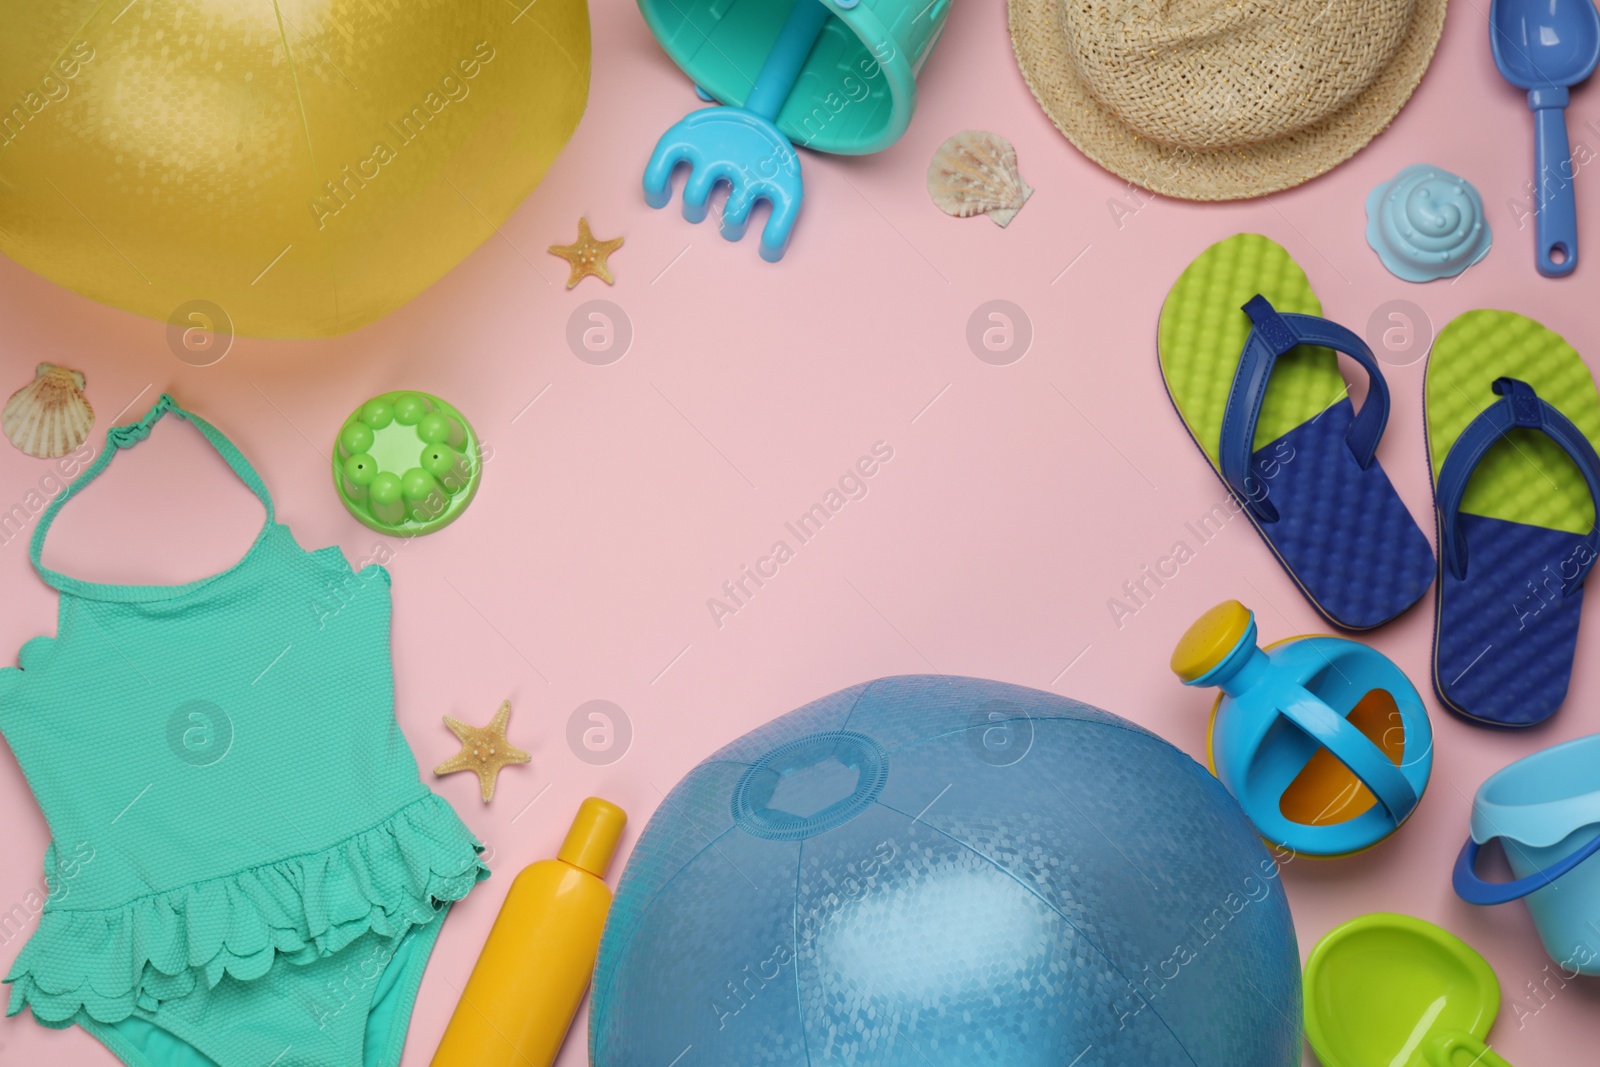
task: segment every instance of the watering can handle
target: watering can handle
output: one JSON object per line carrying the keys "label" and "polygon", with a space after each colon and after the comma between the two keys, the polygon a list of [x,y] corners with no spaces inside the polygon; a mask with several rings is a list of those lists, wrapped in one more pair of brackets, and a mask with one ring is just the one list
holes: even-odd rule
{"label": "watering can handle", "polygon": [[1497,1054],[1482,1040],[1462,1031],[1446,1030],[1432,1036],[1425,1047],[1424,1054],[1431,1067],[1513,1067],[1505,1059]]}
{"label": "watering can handle", "polygon": [[1458,856],[1452,879],[1455,891],[1460,898],[1475,905],[1493,905],[1517,900],[1549,885],[1600,851],[1600,832],[1591,840],[1547,868],[1511,882],[1493,883],[1481,879],[1476,872],[1476,863],[1481,845],[1470,835]]}
{"label": "watering can handle", "polygon": [[1397,826],[1411,814],[1419,800],[1417,792],[1400,768],[1389,759],[1378,746],[1325,703],[1302,687],[1279,707],[1279,712],[1332,754],[1374,795]]}

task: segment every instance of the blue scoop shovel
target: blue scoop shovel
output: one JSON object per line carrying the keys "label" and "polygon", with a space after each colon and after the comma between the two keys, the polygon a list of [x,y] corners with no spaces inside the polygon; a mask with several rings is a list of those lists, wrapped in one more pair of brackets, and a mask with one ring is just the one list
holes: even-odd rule
{"label": "blue scoop shovel", "polygon": [[688,163],[691,171],[682,191],[684,218],[697,223],[706,217],[710,193],[719,181],[729,184],[729,194],[722,214],[720,232],[730,242],[743,238],[755,202],[765,199],[771,210],[761,235],[760,256],[770,263],[782,258],[803,200],[800,161],[790,141],[774,124],[831,12],[820,0],[796,0],[743,106],[715,106],[695,111],[666,131],[658,142],[643,174],[644,197],[651,207],[662,208],[670,202],[672,172],[681,163]]}
{"label": "blue scoop shovel", "polygon": [[1541,276],[1554,277],[1570,274],[1577,266],[1578,252],[1572,164],[1565,117],[1570,87],[1588,79],[1600,61],[1600,16],[1591,0],[1493,0],[1490,14],[1492,52],[1497,68],[1508,82],[1527,91],[1529,107],[1536,116],[1536,169],[1537,173],[1536,266]]}

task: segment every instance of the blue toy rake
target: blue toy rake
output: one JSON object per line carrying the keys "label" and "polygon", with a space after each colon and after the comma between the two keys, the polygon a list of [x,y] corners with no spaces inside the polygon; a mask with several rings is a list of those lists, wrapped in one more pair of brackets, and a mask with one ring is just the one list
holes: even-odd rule
{"label": "blue toy rake", "polygon": [[707,216],[709,196],[719,182],[729,185],[729,195],[722,213],[720,231],[725,240],[738,241],[745,235],[752,209],[760,199],[769,202],[770,214],[762,232],[759,249],[762,259],[774,263],[783,257],[804,198],[800,161],[790,140],[774,124],[831,12],[818,0],[796,0],[743,106],[714,106],[692,112],[665,132],[654,149],[643,175],[644,197],[651,207],[663,208],[671,201],[671,177],[678,164],[687,163],[691,169],[682,191],[684,218],[697,224]]}

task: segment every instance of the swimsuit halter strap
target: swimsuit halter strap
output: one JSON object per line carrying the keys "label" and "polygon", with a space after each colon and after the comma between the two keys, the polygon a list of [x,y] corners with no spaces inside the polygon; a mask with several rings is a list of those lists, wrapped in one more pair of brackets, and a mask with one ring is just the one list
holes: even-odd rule
{"label": "swimsuit halter strap", "polygon": [[219,431],[207,421],[179,406],[169,394],[163,393],[155,404],[143,417],[135,422],[110,428],[106,436],[107,447],[103,449],[99,457],[48,506],[35,529],[30,546],[30,559],[45,582],[61,590],[76,581],[43,565],[41,555],[45,538],[60,509],[105,469],[120,450],[129,448],[148,437],[154,424],[167,413],[192,424],[202,433],[240,479],[252,490],[264,507],[268,527],[274,522],[274,506],[265,484],[241,452]]}

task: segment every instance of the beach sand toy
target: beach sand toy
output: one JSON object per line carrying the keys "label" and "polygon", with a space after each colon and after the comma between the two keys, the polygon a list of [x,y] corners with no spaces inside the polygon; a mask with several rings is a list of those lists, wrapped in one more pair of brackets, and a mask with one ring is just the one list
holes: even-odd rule
{"label": "beach sand toy", "polygon": [[483,474],[478,436],[462,413],[437,396],[417,391],[395,391],[375,396],[351,413],[341,427],[331,456],[333,480],[341,500],[354,518],[380,533],[414,536],[433,532],[455,521],[472,502]]}
{"label": "beach sand toy", "polygon": [[1294,637],[1258,649],[1254,615],[1238,601],[1226,601],[1210,609],[1189,628],[1172,655],[1171,667],[1185,685],[1221,689],[1212,713],[1207,747],[1213,772],[1235,796],[1264,839],[1295,852],[1324,857],[1344,855],[1368,848],[1394,833],[1414,811],[1428,783],[1432,762],[1432,734],[1427,712],[1414,686],[1394,663],[1377,651],[1351,640],[1327,636]]}
{"label": "beach sand toy", "polygon": [[[1472,904],[1491,905],[1525,898],[1548,955],[1569,972],[1600,976],[1600,863],[1592,859],[1600,849],[1600,738],[1600,733],[1551,747],[1508,765],[1482,783],[1474,798],[1469,837],[1457,860],[1453,880],[1457,895]],[[1515,880],[1508,883],[1489,883],[1479,877],[1475,868],[1480,848],[1494,838],[1500,839]]]}
{"label": "beach sand toy", "polygon": [[671,128],[656,146],[644,175],[646,201],[658,209],[670,202],[672,172],[682,163],[692,171],[683,192],[684,216],[695,223],[706,217],[708,197],[718,183],[730,187],[721,230],[729,241],[742,238],[755,202],[766,199],[772,212],[763,231],[760,254],[770,262],[782,257],[803,197],[800,166],[792,144],[838,154],[868,154],[892,145],[906,130],[915,107],[917,75],[944,27],[949,0],[639,0],[647,25],[670,56],[707,97],[723,105],[698,110]]}
{"label": "beach sand toy", "polygon": [[1355,918],[1330,931],[1313,947],[1305,967],[1305,1033],[1323,1067],[1511,1067],[1485,1041],[1500,1005],[1499,981],[1484,957],[1444,928],[1413,917],[1389,913],[1374,913]]}

